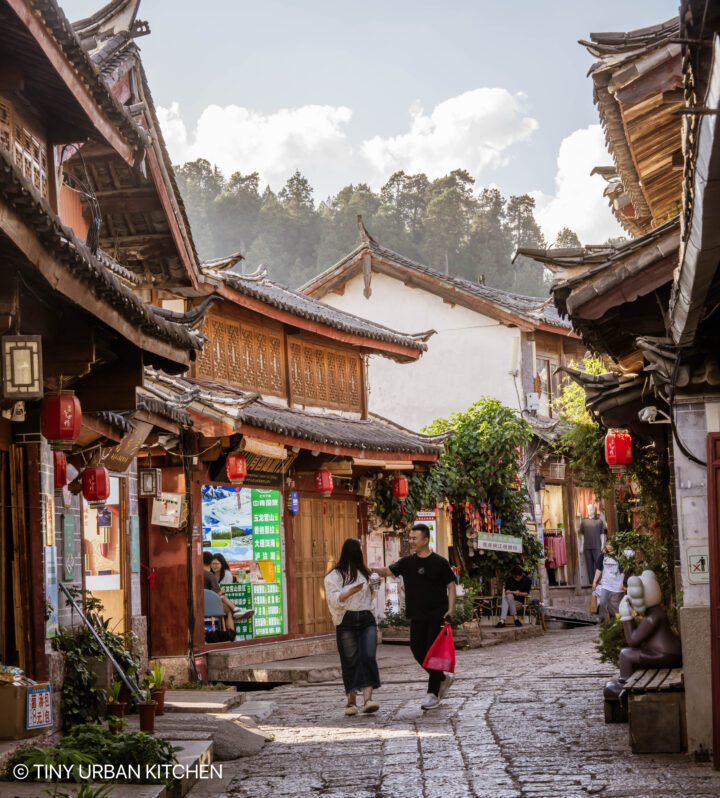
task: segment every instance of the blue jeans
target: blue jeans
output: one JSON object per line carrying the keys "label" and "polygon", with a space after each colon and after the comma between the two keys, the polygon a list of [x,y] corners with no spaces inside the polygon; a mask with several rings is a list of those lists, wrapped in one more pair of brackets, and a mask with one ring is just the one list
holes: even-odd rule
{"label": "blue jeans", "polygon": [[376,621],[371,611],[365,611],[349,611],[345,613],[340,625],[336,627],[336,637],[341,663],[344,687],[347,695],[367,687],[377,688],[381,684],[376,660],[377,634]]}

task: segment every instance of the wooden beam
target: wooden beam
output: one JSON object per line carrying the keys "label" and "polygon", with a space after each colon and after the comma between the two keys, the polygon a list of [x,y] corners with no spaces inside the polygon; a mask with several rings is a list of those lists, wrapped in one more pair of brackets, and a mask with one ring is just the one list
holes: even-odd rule
{"label": "wooden beam", "polygon": [[96,296],[89,285],[73,274],[41,245],[35,234],[4,199],[0,198],[0,228],[53,288],[136,345],[168,360],[178,363],[188,365],[190,360],[189,352],[180,346],[145,334],[114,307]]}
{"label": "wooden beam", "polygon": [[672,90],[680,89],[683,85],[682,57],[680,53],[664,62],[654,69],[646,73],[631,83],[616,91],[615,96],[619,103],[628,104],[638,102],[652,94],[665,93]]}
{"label": "wooden beam", "polygon": [[163,209],[179,256],[184,266],[194,288],[198,288],[198,281],[195,273],[194,260],[187,246],[175,213],[174,205],[167,188],[164,177],[164,172],[153,147],[149,147],[147,151],[147,162]]}
{"label": "wooden beam", "polygon": [[133,165],[135,157],[133,148],[106,115],[94,98],[89,88],[83,81],[66,56],[59,44],[44,25],[41,18],[28,0],[7,0],[8,5],[16,14],[43,52],[58,75],[75,98],[97,130],[128,164]]}
{"label": "wooden beam", "polygon": [[140,351],[124,350],[115,362],[103,366],[79,382],[74,387],[84,411],[92,412],[137,410],[136,388],[142,385],[144,372],[142,355]]}
{"label": "wooden beam", "polygon": [[24,78],[19,71],[9,66],[4,65],[0,67],[0,90],[11,91],[23,91],[25,87]]}
{"label": "wooden beam", "polygon": [[[153,188],[135,188],[131,189],[121,189],[113,191],[95,191],[102,215],[113,213],[144,213],[161,210],[162,208],[157,194]],[[90,214],[88,205],[83,204],[83,215],[88,218]]]}

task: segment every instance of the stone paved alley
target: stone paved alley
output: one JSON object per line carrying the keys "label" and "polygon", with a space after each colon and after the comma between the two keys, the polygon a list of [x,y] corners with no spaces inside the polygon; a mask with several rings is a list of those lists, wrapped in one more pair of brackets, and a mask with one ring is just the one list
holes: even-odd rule
{"label": "stone paved alley", "polygon": [[627,725],[605,725],[602,714],[601,688],[612,669],[598,660],[593,647],[596,629],[582,629],[548,632],[544,637],[458,653],[457,680],[440,710],[425,714],[419,707],[424,694],[422,674],[407,648],[393,647],[393,666],[381,669],[384,685],[376,694],[382,709],[374,716],[344,717],[340,682],[286,686],[250,697],[276,702],[276,708],[260,727],[276,738],[255,756],[224,764],[223,782],[202,782],[191,793],[192,798],[258,798],[262,796],[322,796],[326,798],[373,798],[399,796],[406,798],[549,798],[600,797],[666,798],[720,795],[720,774],[706,765],[695,765],[682,755],[634,756],[629,751]]}

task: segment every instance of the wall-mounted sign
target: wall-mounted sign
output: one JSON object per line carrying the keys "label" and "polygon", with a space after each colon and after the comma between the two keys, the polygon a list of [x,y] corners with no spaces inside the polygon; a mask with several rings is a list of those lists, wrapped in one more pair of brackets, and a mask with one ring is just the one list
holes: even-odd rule
{"label": "wall-mounted sign", "polygon": [[483,533],[479,533],[477,537],[478,549],[485,550],[518,553],[522,553],[523,549],[522,542],[522,538],[518,537],[500,534]]}
{"label": "wall-mounted sign", "polygon": [[27,702],[26,727],[28,730],[38,728],[49,727],[53,724],[51,691],[49,683],[38,683],[27,687]]}
{"label": "wall-mounted sign", "polygon": [[54,494],[44,494],[44,513],[45,535],[45,546],[55,546],[55,509]]}
{"label": "wall-mounted sign", "polygon": [[292,491],[290,495],[290,509],[292,514],[296,515],[299,510],[299,496],[297,491]]}
{"label": "wall-mounted sign", "polygon": [[118,473],[124,473],[134,460],[148,435],[154,426],[150,423],[134,419],[132,419],[133,429],[124,435],[119,444],[108,451],[107,455],[103,458],[102,465],[111,471]]}
{"label": "wall-mounted sign", "polygon": [[705,584],[709,583],[709,550],[708,546],[687,547],[687,566],[688,580],[690,584]]}
{"label": "wall-mounted sign", "polygon": [[430,531],[430,551],[437,552],[437,528],[436,511],[421,511],[416,514],[415,522],[427,525]]}
{"label": "wall-mounted sign", "polygon": [[177,529],[181,526],[183,518],[183,510],[184,494],[163,492],[159,500],[154,498],[151,519],[151,523],[154,525],[164,526]]}
{"label": "wall-mounted sign", "polygon": [[140,573],[141,566],[140,561],[139,520],[139,516],[130,516],[131,548],[131,573]]}
{"label": "wall-mounted sign", "polygon": [[66,513],[63,517],[63,581],[73,581],[75,578],[76,562],[75,553],[75,533],[76,527],[75,520],[75,516]]}

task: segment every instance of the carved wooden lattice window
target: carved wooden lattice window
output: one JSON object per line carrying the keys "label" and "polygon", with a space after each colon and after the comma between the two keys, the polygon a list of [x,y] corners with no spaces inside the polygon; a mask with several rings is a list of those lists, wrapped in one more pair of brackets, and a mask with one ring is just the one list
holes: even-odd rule
{"label": "carved wooden lattice window", "polygon": [[309,344],[292,342],[289,347],[289,364],[291,388],[293,400],[297,403],[306,405],[358,411],[362,411],[362,398],[361,361],[360,356],[353,353],[313,346]]}
{"label": "carved wooden lattice window", "polygon": [[265,329],[227,319],[210,316],[202,329],[209,339],[197,361],[196,372],[198,377],[231,384],[245,390],[282,396],[285,395],[285,384],[282,337],[279,331]]}
{"label": "carved wooden lattice window", "polygon": [[45,143],[24,126],[17,118],[13,121],[13,106],[7,100],[0,100],[0,148],[11,154],[18,168],[22,173],[37,189],[45,197],[48,193],[48,167]]}

